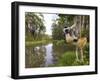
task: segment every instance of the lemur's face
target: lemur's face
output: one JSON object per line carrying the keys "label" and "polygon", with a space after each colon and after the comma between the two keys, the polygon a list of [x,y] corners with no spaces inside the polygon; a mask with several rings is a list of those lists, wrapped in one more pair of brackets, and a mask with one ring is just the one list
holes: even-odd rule
{"label": "lemur's face", "polygon": [[72,34],[72,30],[70,28],[66,28],[65,31],[66,42],[68,43],[73,42],[77,42],[77,37],[74,37],[76,36]]}
{"label": "lemur's face", "polygon": [[71,32],[71,30],[70,29],[66,29],[65,32],[66,34],[70,34]]}

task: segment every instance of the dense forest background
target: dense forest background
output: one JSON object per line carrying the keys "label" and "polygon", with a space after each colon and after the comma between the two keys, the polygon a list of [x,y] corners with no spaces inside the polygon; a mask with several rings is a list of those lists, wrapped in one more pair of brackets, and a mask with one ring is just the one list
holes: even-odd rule
{"label": "dense forest background", "polygon": [[40,13],[35,13],[29,12],[27,13],[26,11],[25,16],[25,20],[26,36],[26,42],[27,40],[29,41],[34,40],[32,41],[38,40],[42,40],[52,38],[54,40],[60,40],[64,39],[64,35],[62,34],[64,34],[63,29],[65,26],[68,27],[73,26],[71,25],[76,24],[76,27],[73,29],[78,32],[78,35],[79,37],[86,36],[88,39],[89,42],[89,16],[87,15],[75,15],[57,14],[58,18],[55,20],[53,20],[52,27],[52,35],[51,37],[46,34],[45,35],[46,28],[44,24],[45,20],[44,22],[44,18],[42,14]]}

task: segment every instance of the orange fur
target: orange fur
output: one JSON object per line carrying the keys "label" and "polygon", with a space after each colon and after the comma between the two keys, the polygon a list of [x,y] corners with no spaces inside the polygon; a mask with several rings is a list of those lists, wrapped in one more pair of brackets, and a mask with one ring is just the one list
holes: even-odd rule
{"label": "orange fur", "polygon": [[[76,48],[76,58],[78,61],[78,51],[77,53],[78,50],[77,49],[80,49],[81,59],[82,62],[83,60],[83,49],[85,46],[87,42],[87,38],[86,37],[82,37],[77,39],[79,40],[75,43],[77,50]],[[75,39],[68,34],[66,36],[66,42],[69,43],[73,43],[74,41],[73,40]]]}
{"label": "orange fur", "polygon": [[77,44],[78,48],[84,48],[84,46],[85,46],[87,42],[87,38],[85,37],[81,37],[83,38],[79,38]]}

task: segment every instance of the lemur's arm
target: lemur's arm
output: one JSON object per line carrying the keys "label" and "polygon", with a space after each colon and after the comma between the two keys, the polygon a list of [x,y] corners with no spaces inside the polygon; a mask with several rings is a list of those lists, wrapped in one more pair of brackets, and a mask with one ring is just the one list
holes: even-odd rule
{"label": "lemur's arm", "polygon": [[76,23],[75,23],[69,28],[72,29],[75,27],[76,27]]}
{"label": "lemur's arm", "polygon": [[64,29],[64,30],[69,29],[74,29],[72,28],[76,27],[76,23],[75,22],[72,26],[65,28]]}
{"label": "lemur's arm", "polygon": [[76,28],[76,23],[75,23],[70,27],[64,28],[63,31],[65,34],[65,30],[68,30],[66,29],[70,30],[74,28],[75,26]]}

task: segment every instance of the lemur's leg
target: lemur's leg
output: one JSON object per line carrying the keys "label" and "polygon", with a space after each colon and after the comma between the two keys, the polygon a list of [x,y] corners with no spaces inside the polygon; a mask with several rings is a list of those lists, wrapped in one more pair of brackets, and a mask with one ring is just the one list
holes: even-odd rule
{"label": "lemur's leg", "polygon": [[80,49],[81,55],[81,61],[83,62],[84,61],[83,58],[83,49],[82,48]]}
{"label": "lemur's leg", "polygon": [[78,52],[78,47],[76,47],[76,61],[79,61]]}

